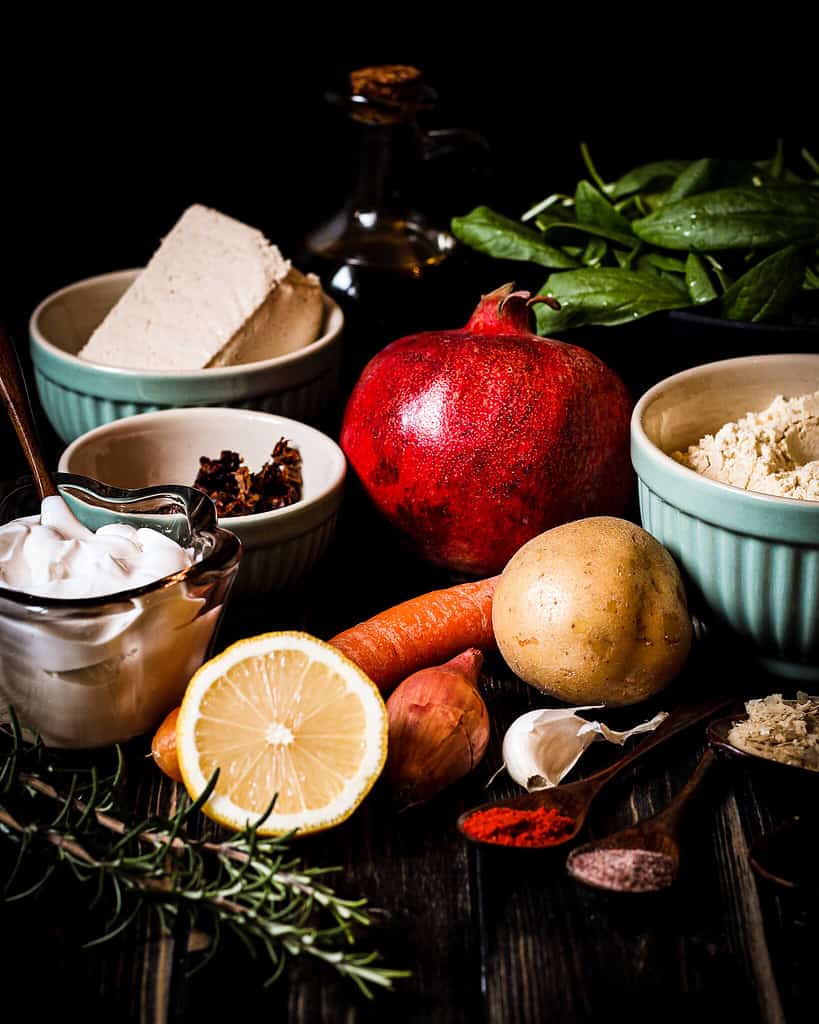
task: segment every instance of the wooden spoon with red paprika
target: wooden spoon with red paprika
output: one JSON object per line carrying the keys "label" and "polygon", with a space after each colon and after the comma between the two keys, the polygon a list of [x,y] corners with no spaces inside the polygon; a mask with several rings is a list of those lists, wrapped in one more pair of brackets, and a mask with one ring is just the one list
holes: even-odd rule
{"label": "wooden spoon with red paprika", "polygon": [[627,754],[612,765],[580,781],[501,800],[488,802],[462,814],[456,823],[462,834],[471,841],[486,845],[544,849],[565,844],[575,837],[583,827],[591,804],[605,785],[625,768],[643,755],[689,727],[705,720],[723,708],[736,702],[736,697],[723,695],[677,709],[651,734]]}

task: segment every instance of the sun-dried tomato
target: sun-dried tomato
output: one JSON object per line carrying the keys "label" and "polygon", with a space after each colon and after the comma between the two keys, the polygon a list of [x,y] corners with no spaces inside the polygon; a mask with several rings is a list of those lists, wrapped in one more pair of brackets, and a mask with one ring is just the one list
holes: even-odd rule
{"label": "sun-dried tomato", "polygon": [[256,474],[250,471],[238,453],[224,449],[218,459],[200,457],[200,468],[193,486],[209,495],[213,501],[220,517],[248,515],[285,507],[301,499],[303,482],[302,475],[302,462],[300,452],[282,437],[275,445],[270,459]]}

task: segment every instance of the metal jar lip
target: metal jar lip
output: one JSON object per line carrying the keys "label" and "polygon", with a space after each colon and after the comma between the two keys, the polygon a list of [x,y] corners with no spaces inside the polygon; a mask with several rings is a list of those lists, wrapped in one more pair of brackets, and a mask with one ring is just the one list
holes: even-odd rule
{"label": "metal jar lip", "polygon": [[[208,544],[208,550],[202,557],[183,570],[150,583],[123,591],[87,598],[67,598],[33,595],[23,591],[0,588],[0,601],[7,600],[19,605],[66,612],[96,610],[167,590],[183,582],[194,585],[202,583],[211,575],[228,571],[238,564],[242,551],[241,541],[230,531],[218,526],[215,508],[209,497],[195,488],[179,485],[162,485],[132,490],[113,487],[76,474],[56,473],[55,479],[60,488],[73,488],[103,500],[97,507],[110,508],[104,502],[120,502],[125,506],[162,498],[176,503],[180,513],[184,509],[192,535]],[[34,486],[24,483],[7,496],[2,505]],[[144,514],[159,515],[159,510]]]}

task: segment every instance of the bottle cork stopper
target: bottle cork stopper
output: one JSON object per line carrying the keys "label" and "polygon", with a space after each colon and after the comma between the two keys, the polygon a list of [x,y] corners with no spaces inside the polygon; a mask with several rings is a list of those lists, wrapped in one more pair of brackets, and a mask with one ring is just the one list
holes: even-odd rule
{"label": "bottle cork stopper", "polygon": [[423,75],[417,68],[407,65],[394,64],[369,67],[355,70],[350,73],[350,84],[353,97],[367,101],[355,110],[355,118],[369,122],[386,123],[403,120],[408,112],[412,112],[424,93]]}

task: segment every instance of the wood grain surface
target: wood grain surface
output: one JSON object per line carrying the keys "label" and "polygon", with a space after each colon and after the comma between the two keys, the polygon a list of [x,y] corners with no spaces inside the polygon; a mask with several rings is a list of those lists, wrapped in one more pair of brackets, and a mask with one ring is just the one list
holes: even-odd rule
{"label": "wood grain surface", "polygon": [[[732,762],[719,762],[685,824],[680,878],[671,890],[657,895],[610,895],[583,888],[565,874],[565,851],[480,850],[464,842],[454,826],[459,812],[487,798],[517,791],[505,776],[484,787],[499,763],[503,732],[518,713],[550,702],[511,676],[497,656],[490,656],[480,683],[493,721],[491,745],[478,771],[427,806],[397,815],[382,781],[353,818],[336,829],[298,842],[298,851],[311,864],[340,866],[335,885],[346,894],[370,899],[375,925],[362,941],[375,943],[391,966],[411,968],[413,977],[369,1003],[350,985],[314,963],[296,963],[272,989],[263,990],[261,969],[240,949],[225,946],[200,974],[187,975],[202,955],[203,936],[163,936],[143,923],[107,946],[82,952],[82,895],[53,892],[49,903],[3,907],[3,984],[29,992],[35,1020],[73,1006],[88,1020],[193,1022],[253,1017],[298,1022],[512,1022],[625,1020],[702,1021],[730,1018],[766,1022],[815,1020],[811,979],[819,958],[816,901],[784,894],[757,881],[749,867],[747,847],[758,836],[804,809],[805,795],[784,792]],[[266,629],[299,627],[326,636],[394,601],[448,581],[417,564],[366,518],[354,495],[329,559],[298,592],[234,606],[223,624],[219,645]],[[689,776],[704,745],[704,729],[696,727],[648,755],[610,784],[593,809],[582,839],[607,834],[661,809]],[[769,692],[781,685],[706,643],[699,644],[684,675],[660,700],[604,716],[613,726],[629,725],[658,710],[731,685],[741,694]],[[173,809],[182,792],[147,760],[148,739],[130,745],[126,755],[134,803],[141,810]],[[617,756],[617,749],[601,743],[590,749],[581,766],[586,775]],[[360,583],[340,601],[340,579]],[[362,550],[362,525],[369,541]]]}
{"label": "wood grain surface", "polygon": [[[819,787],[791,792],[735,763],[719,762],[684,826],[680,877],[667,893],[619,896],[583,888],[565,874],[565,851],[480,850],[461,839],[454,822],[465,808],[519,790],[503,775],[486,788],[500,762],[503,731],[519,713],[551,703],[510,675],[498,657],[489,657],[480,683],[493,721],[490,747],[476,772],[426,807],[397,815],[382,781],[347,823],[293,845],[310,865],[339,865],[334,884],[344,895],[369,899],[373,926],[361,938],[363,948],[378,947],[388,965],[414,974],[371,1002],[317,963],[294,963],[271,989],[263,989],[264,971],[242,948],[227,945],[197,974],[208,938],[185,933],[165,935],[145,919],[108,944],[86,950],[82,943],[100,932],[83,889],[53,886],[35,900],[0,904],[0,1022],[140,1024],[281,1021],[297,1024],[559,1024],[563,1022],[730,1024],[817,1021],[815,980],[819,966],[819,893],[794,895],[758,881],[747,862],[750,843],[796,815],[814,813]],[[294,260],[309,220],[327,217],[347,196],[347,148],[336,112],[320,99],[332,76],[379,58],[347,9],[350,39],[335,32],[323,48],[312,12],[308,47],[293,46],[289,64],[254,25],[260,60],[219,38],[219,62],[202,58],[202,46],[189,47],[197,67],[186,67],[182,46],[170,61],[157,58],[157,31],[125,61],[121,39],[101,64],[97,35],[88,34],[91,60],[62,35],[45,63],[57,64],[56,89],[29,90],[31,40],[16,48],[27,64],[8,91],[11,121],[28,127],[7,145],[2,312],[31,384],[26,338],[29,313],[50,291],[95,273],[144,263],[181,210],[197,197],[267,231]],[[668,153],[764,157],[782,136],[802,145],[806,122],[795,81],[801,63],[813,87],[813,61],[791,60],[778,103],[770,99],[778,77],[759,73],[754,47],[728,46],[702,32],[693,54],[708,74],[691,74],[692,44],[684,34],[675,75],[669,75],[669,46],[657,47],[657,66],[645,89],[623,89],[621,49],[602,36],[611,61],[603,90],[571,89],[579,48],[553,45],[540,62],[515,44],[512,22],[493,31],[492,64],[471,58],[484,50],[439,38],[422,18],[403,18],[396,40],[416,30],[433,48],[424,65],[456,123],[477,124],[492,142],[496,167],[492,189],[483,176],[452,175],[452,196],[435,195],[445,217],[481,202],[524,204],[584,173],[577,151],[578,125],[596,137],[595,157],[609,174]],[[399,600],[452,581],[419,564],[373,521],[350,479],[337,537],[324,563],[294,592],[230,606],[216,646],[267,630],[299,627],[325,638]],[[492,260],[462,249],[444,263],[462,276],[436,288],[435,308],[421,301],[393,304],[391,322],[368,335],[349,313],[344,333],[344,387],[353,382],[363,337],[379,345],[407,330],[465,323],[479,293],[509,280],[537,290],[544,282],[542,268]],[[605,788],[577,842],[607,834],[660,810],[684,783],[704,748],[704,729],[694,729],[645,757]],[[714,359],[715,334],[694,335],[649,317],[621,328],[597,328],[576,339],[617,368],[635,396],[677,364],[689,365]],[[659,700],[601,718],[620,729],[695,696],[732,689],[741,697],[780,691],[783,685],[712,641],[703,641],[679,682]],[[127,745],[128,796],[137,812],[172,810],[185,794],[153,766],[147,737]],[[298,139],[281,160],[253,159],[240,140],[259,135],[259,124],[275,127],[274,140]],[[10,428],[0,416],[0,496],[24,468]],[[659,111],[648,131],[625,132],[622,111],[635,96],[650,114],[652,96]],[[62,448],[30,389],[37,425],[54,467]],[[619,751],[600,742],[588,751],[575,778],[608,764]],[[126,116],[99,117],[100,82],[110,97],[126,96]],[[560,115],[549,117],[539,97],[557,82]],[[259,74],[258,107],[249,102],[248,75]],[[229,49],[241,64],[241,75],[223,73]],[[770,51],[769,20],[754,40]],[[614,117],[610,101],[619,85],[625,99]],[[181,91],[167,90],[171,71],[181,75]],[[569,39],[565,24],[552,18],[551,31]],[[44,160],[40,154],[45,123],[51,144]],[[750,340],[744,331],[735,351],[744,355]],[[288,96],[271,111],[270,96]]]}

